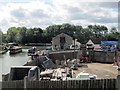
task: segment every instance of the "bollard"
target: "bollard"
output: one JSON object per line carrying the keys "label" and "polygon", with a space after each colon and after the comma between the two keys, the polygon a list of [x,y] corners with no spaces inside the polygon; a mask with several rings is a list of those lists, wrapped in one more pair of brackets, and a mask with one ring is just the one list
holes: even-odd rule
{"label": "bollard", "polygon": [[120,67],[118,67],[118,72],[117,81],[116,85],[117,84],[116,86],[117,90],[120,90]]}

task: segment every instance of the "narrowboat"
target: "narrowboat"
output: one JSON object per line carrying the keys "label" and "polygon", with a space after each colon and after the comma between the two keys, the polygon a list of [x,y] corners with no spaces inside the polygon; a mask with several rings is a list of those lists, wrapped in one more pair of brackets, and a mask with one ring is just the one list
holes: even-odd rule
{"label": "narrowboat", "polygon": [[13,54],[14,54],[22,52],[22,47],[17,46],[13,46],[13,47],[9,49],[11,51],[8,53]]}

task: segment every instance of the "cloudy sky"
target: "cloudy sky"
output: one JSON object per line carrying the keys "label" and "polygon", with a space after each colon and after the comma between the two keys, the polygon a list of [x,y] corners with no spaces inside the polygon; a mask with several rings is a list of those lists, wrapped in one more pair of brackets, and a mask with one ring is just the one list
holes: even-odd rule
{"label": "cloudy sky", "polygon": [[5,34],[9,27],[16,26],[16,27],[20,26],[33,27],[40,27],[43,29],[50,25],[57,24],[68,23],[76,25],[81,25],[84,27],[91,24],[94,25],[94,24],[105,25],[109,28],[114,27],[118,28],[118,2],[119,0],[97,0],[0,0],[0,28]]}

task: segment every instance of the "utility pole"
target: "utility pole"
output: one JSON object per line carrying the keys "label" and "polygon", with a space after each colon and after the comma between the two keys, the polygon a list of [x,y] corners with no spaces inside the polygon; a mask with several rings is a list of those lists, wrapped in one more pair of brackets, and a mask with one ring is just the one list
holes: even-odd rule
{"label": "utility pole", "polygon": [[73,57],[75,60],[75,31],[74,33],[73,31],[74,35],[73,34],[74,42],[74,57]]}

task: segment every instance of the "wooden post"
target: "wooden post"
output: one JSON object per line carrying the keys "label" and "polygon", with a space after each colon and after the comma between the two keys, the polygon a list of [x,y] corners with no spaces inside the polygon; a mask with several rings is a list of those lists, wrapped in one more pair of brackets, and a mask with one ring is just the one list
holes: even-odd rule
{"label": "wooden post", "polygon": [[117,84],[116,86],[117,90],[120,90],[120,67],[118,67],[118,72],[117,81],[116,85]]}
{"label": "wooden post", "polygon": [[26,75],[24,78],[24,90],[27,90],[27,85],[28,77]]}

